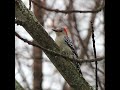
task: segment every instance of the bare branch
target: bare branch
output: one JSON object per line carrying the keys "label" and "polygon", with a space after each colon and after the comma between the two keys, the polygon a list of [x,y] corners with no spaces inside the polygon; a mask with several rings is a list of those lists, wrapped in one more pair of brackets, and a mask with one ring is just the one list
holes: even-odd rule
{"label": "bare branch", "polygon": [[25,84],[25,88],[29,90],[30,90],[30,87],[26,78],[25,74],[22,69],[21,66],[21,64],[19,60],[17,60],[18,66],[19,67],[18,70],[20,73],[20,75],[22,79],[24,84]]}
{"label": "bare branch", "polygon": [[71,13],[97,13],[101,11],[102,9],[103,11],[103,9],[105,5],[104,4],[104,0],[102,5],[100,6],[102,7],[97,8],[97,9],[92,11],[86,10],[87,11],[83,10],[66,10],[52,9],[48,8],[41,5],[38,5],[36,2],[32,1],[32,3],[36,5],[40,8],[42,8],[48,11],[59,13],[66,13],[64,14]]}
{"label": "bare branch", "polygon": [[29,0],[29,11],[31,8],[31,0]]}
{"label": "bare branch", "polygon": [[[68,59],[72,61],[73,61],[73,58],[71,58],[68,56],[63,55],[54,51],[47,49],[41,46],[36,43],[34,43],[30,41],[29,41],[26,39],[22,38],[19,34],[15,32],[15,34],[17,37],[30,45],[32,45],[36,47],[41,48],[43,50],[45,50],[55,55],[61,56],[62,57],[66,59],[67,60]],[[78,63],[82,63],[91,62],[100,61],[104,59],[104,57],[99,57],[101,58],[91,59],[75,59]]]}
{"label": "bare branch", "polygon": [[[95,41],[94,36],[94,31],[93,22],[91,22],[92,35],[93,46],[94,56],[96,58],[97,58],[96,53]],[[97,84],[98,80],[97,69],[97,61],[95,61],[95,70],[96,82],[96,90],[98,90],[98,82]]]}

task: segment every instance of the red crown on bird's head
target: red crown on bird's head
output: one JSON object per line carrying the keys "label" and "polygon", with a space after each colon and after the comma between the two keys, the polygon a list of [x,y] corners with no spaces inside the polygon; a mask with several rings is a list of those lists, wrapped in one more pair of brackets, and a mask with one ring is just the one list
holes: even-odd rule
{"label": "red crown on bird's head", "polygon": [[64,30],[66,34],[67,36],[68,34],[68,30],[67,26],[64,26]]}

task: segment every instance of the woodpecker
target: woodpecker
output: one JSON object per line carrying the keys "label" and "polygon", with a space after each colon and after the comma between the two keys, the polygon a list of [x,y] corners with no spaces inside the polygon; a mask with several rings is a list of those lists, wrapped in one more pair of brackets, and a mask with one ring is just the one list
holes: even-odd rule
{"label": "woodpecker", "polygon": [[[73,58],[73,60],[76,56],[78,59],[78,56],[73,44],[68,35],[68,31],[67,27],[63,27],[61,28],[53,29],[51,30],[55,31],[56,35],[55,41],[56,43],[60,48],[63,53],[64,51],[66,55],[67,53],[68,57],[69,55],[74,57]],[[75,65],[80,74],[82,74],[81,70],[80,69],[80,64],[74,60],[74,62],[73,62]]]}

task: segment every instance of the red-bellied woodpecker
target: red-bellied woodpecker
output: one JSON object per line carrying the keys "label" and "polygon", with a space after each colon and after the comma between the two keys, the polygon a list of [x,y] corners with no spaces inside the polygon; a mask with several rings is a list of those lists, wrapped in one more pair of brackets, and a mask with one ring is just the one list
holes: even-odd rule
{"label": "red-bellied woodpecker", "polygon": [[[62,51],[69,56],[73,56],[73,60],[76,56],[78,58],[77,52],[76,51],[72,42],[68,36],[68,31],[67,27],[62,27],[64,28],[52,29],[52,30],[56,32],[56,37],[55,41],[58,46],[60,47],[61,51]],[[73,62],[78,70],[81,75],[83,73],[81,72],[79,63],[74,60],[74,62]]]}

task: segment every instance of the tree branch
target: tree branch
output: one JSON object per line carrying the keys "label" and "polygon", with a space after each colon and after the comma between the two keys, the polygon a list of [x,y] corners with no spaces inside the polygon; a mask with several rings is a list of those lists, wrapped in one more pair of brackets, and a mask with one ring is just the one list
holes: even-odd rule
{"label": "tree branch", "polygon": [[66,10],[52,9],[48,8],[41,5],[39,5],[35,2],[31,0],[33,4],[34,4],[40,8],[42,8],[48,11],[59,13],[67,13],[65,14],[70,13],[97,13],[101,11],[101,9],[102,11],[105,5],[103,0],[103,3],[100,7],[95,10],[92,11],[86,10],[87,11],[83,10]]}
{"label": "tree branch", "polygon": [[[94,36],[94,31],[93,22],[91,22],[92,35],[93,46],[94,56],[96,58],[97,58],[96,53],[95,41]],[[97,84],[98,80],[97,67],[97,61],[95,61],[95,71],[96,83],[96,90],[98,90],[98,82]]]}
{"label": "tree branch", "polygon": [[[41,46],[36,43],[29,41],[28,40],[23,38],[16,32],[15,33],[15,34],[18,38],[27,43],[30,45],[40,48],[43,50],[44,50],[53,54],[54,55],[55,55],[65,58],[67,61],[68,59],[73,62],[73,58],[71,58],[68,56],[63,55],[54,51],[47,49]],[[76,59],[78,58],[74,59],[79,63],[85,63],[89,62],[90,63],[91,62],[100,61],[104,59],[104,57],[99,57],[101,58],[91,59]]]}
{"label": "tree branch", "polygon": [[31,8],[31,0],[29,0],[29,11]]}

